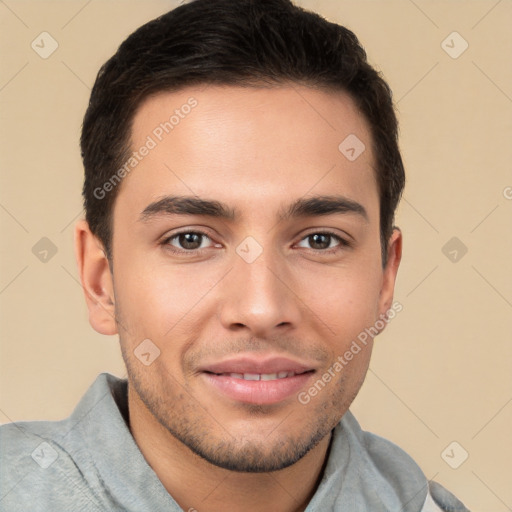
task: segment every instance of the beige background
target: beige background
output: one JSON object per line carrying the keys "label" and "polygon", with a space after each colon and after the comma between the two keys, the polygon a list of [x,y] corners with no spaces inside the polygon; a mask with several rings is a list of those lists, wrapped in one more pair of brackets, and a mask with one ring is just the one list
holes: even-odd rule
{"label": "beige background", "polygon": [[[409,178],[397,221],[405,235],[405,253],[395,296],[405,307],[378,340],[367,380],[352,409],[364,427],[398,443],[421,465],[426,475],[446,485],[474,511],[512,511],[512,450],[510,438],[512,414],[512,344],[510,324],[512,309],[512,30],[512,4],[510,0],[433,1],[421,0],[369,1],[303,0],[298,3],[354,30],[395,92],[401,124],[401,144]],[[81,199],[82,170],[78,144],[81,121],[97,70],[124,38],[138,26],[178,4],[171,1],[28,1],[0,0],[1,69],[0,73],[1,251],[0,294],[1,319],[0,422],[66,417],[99,372],[125,375],[116,337],[106,338],[89,327],[84,299],[77,278],[72,245],[73,223],[82,214]],[[43,60],[30,46],[42,31],[50,33],[60,46],[51,56]],[[470,45],[457,59],[447,55],[441,43],[455,30]],[[31,250],[45,236],[57,247],[57,254],[42,263]],[[451,35],[444,44],[451,53],[462,50],[463,40]],[[470,457],[455,470],[447,464],[461,461],[465,449]],[[452,441],[460,444],[444,458],[440,455]],[[455,236],[457,246],[442,247]],[[468,250],[462,257],[461,244]]]}

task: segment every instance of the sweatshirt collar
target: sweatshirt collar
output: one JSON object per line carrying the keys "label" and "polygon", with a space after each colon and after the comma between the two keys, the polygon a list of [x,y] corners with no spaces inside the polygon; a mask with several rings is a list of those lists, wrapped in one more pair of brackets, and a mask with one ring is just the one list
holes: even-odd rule
{"label": "sweatshirt collar", "polygon": [[[105,373],[100,374],[68,419],[69,424],[65,436],[70,445],[80,452],[85,447],[87,453],[76,454],[80,459],[87,458],[84,470],[89,481],[98,486],[98,496],[103,488],[122,510],[165,510],[177,512],[182,510],[164,487],[141,453],[132,436],[128,427],[127,381]],[[351,412],[347,411],[338,425],[334,428],[327,461],[321,482],[305,512],[324,512],[330,510],[349,510],[353,512],[365,512],[369,510],[396,510],[402,512],[417,512],[421,510],[427,496],[428,483],[425,476],[415,462],[396,445],[378,436],[362,431]]]}

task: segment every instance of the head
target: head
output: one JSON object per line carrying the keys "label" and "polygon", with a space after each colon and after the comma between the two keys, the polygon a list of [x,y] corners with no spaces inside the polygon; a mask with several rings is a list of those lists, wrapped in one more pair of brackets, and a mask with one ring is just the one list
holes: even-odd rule
{"label": "head", "polygon": [[[269,471],[292,465],[325,438],[351,404],[365,377],[373,341],[369,338],[339,372],[332,367],[363,331],[383,318],[392,305],[394,284],[401,253],[401,235],[393,226],[394,214],[405,180],[397,139],[397,122],[388,85],[367,62],[365,53],[353,32],[293,5],[287,0],[195,0],[147,23],[130,36],[99,72],[84,120],[81,143],[85,171],[84,196],[86,219],[76,226],[76,244],[79,266],[93,327],[103,334],[119,334],[134,406],[145,419],[154,419],[174,438],[214,465],[241,471]],[[332,376],[312,400],[297,399],[327,373]],[[241,373],[262,375],[270,384],[253,384],[239,377]]]}

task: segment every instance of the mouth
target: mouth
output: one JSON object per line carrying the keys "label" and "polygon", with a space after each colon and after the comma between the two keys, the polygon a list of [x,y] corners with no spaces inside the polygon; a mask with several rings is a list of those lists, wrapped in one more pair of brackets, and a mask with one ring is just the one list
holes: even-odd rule
{"label": "mouth", "polygon": [[301,375],[306,372],[297,373],[293,371],[281,371],[277,373],[215,373],[211,373],[214,375],[223,376],[227,376],[232,378],[245,380],[248,381],[271,381],[275,380],[288,378],[293,377],[297,375]]}
{"label": "mouth", "polygon": [[228,360],[202,367],[200,373],[206,385],[214,392],[232,401],[240,403],[266,405],[277,404],[293,397],[304,387],[316,371],[311,365],[284,358],[269,358],[261,360],[246,357]]}

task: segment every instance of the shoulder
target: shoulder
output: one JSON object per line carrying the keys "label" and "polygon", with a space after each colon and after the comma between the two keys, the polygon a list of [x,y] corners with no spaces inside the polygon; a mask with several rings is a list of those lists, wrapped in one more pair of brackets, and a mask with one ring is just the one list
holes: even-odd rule
{"label": "shoulder", "polygon": [[399,482],[402,480],[407,483],[413,482],[417,485],[425,486],[425,495],[426,489],[427,479],[420,468],[412,458],[401,448],[391,441],[371,432],[366,431],[362,429],[357,421],[349,410],[343,418],[342,425],[351,432],[352,436],[357,440],[357,445],[363,456],[381,475],[393,481]]}
{"label": "shoulder", "polygon": [[434,481],[429,481],[429,494],[423,510],[426,512],[435,512],[439,511],[446,512],[470,512],[460,500],[459,500],[451,493],[440,484]]}
{"label": "shoulder", "polygon": [[84,511],[99,510],[87,494],[75,494],[76,490],[83,487],[83,478],[69,453],[60,445],[59,440],[62,429],[60,422],[20,422],[0,426],[0,458],[3,462],[0,466],[0,494],[2,501],[2,510],[8,512],[60,510],[59,503],[73,503],[75,510]]}
{"label": "shoulder", "polygon": [[[40,421],[38,422],[14,422],[0,426],[0,455],[2,462],[0,469],[3,473],[7,470],[6,466],[10,466],[7,476],[11,478],[18,467],[31,467],[33,464],[38,466],[51,465],[50,459],[57,453],[53,439],[60,437],[59,434],[62,428],[59,422]],[[3,479],[1,483],[6,483]]]}
{"label": "shoulder", "polygon": [[374,483],[378,479],[384,481],[386,487],[399,496],[403,503],[408,503],[407,509],[418,510],[425,512],[470,512],[463,504],[441,485],[435,482],[429,482],[418,464],[401,448],[392,442],[376,434],[362,430],[356,419],[350,411],[345,414],[340,425],[347,435],[352,438],[351,445],[355,447],[360,454],[359,458],[371,472],[371,479]]}
{"label": "shoulder", "polygon": [[59,421],[29,421],[11,423],[0,426],[0,509],[5,512],[50,511],[70,510],[84,512],[104,510],[101,498],[101,484],[84,438],[83,424],[91,420],[89,412],[92,406],[100,402],[108,387],[110,376],[100,375],[70,417]]}

